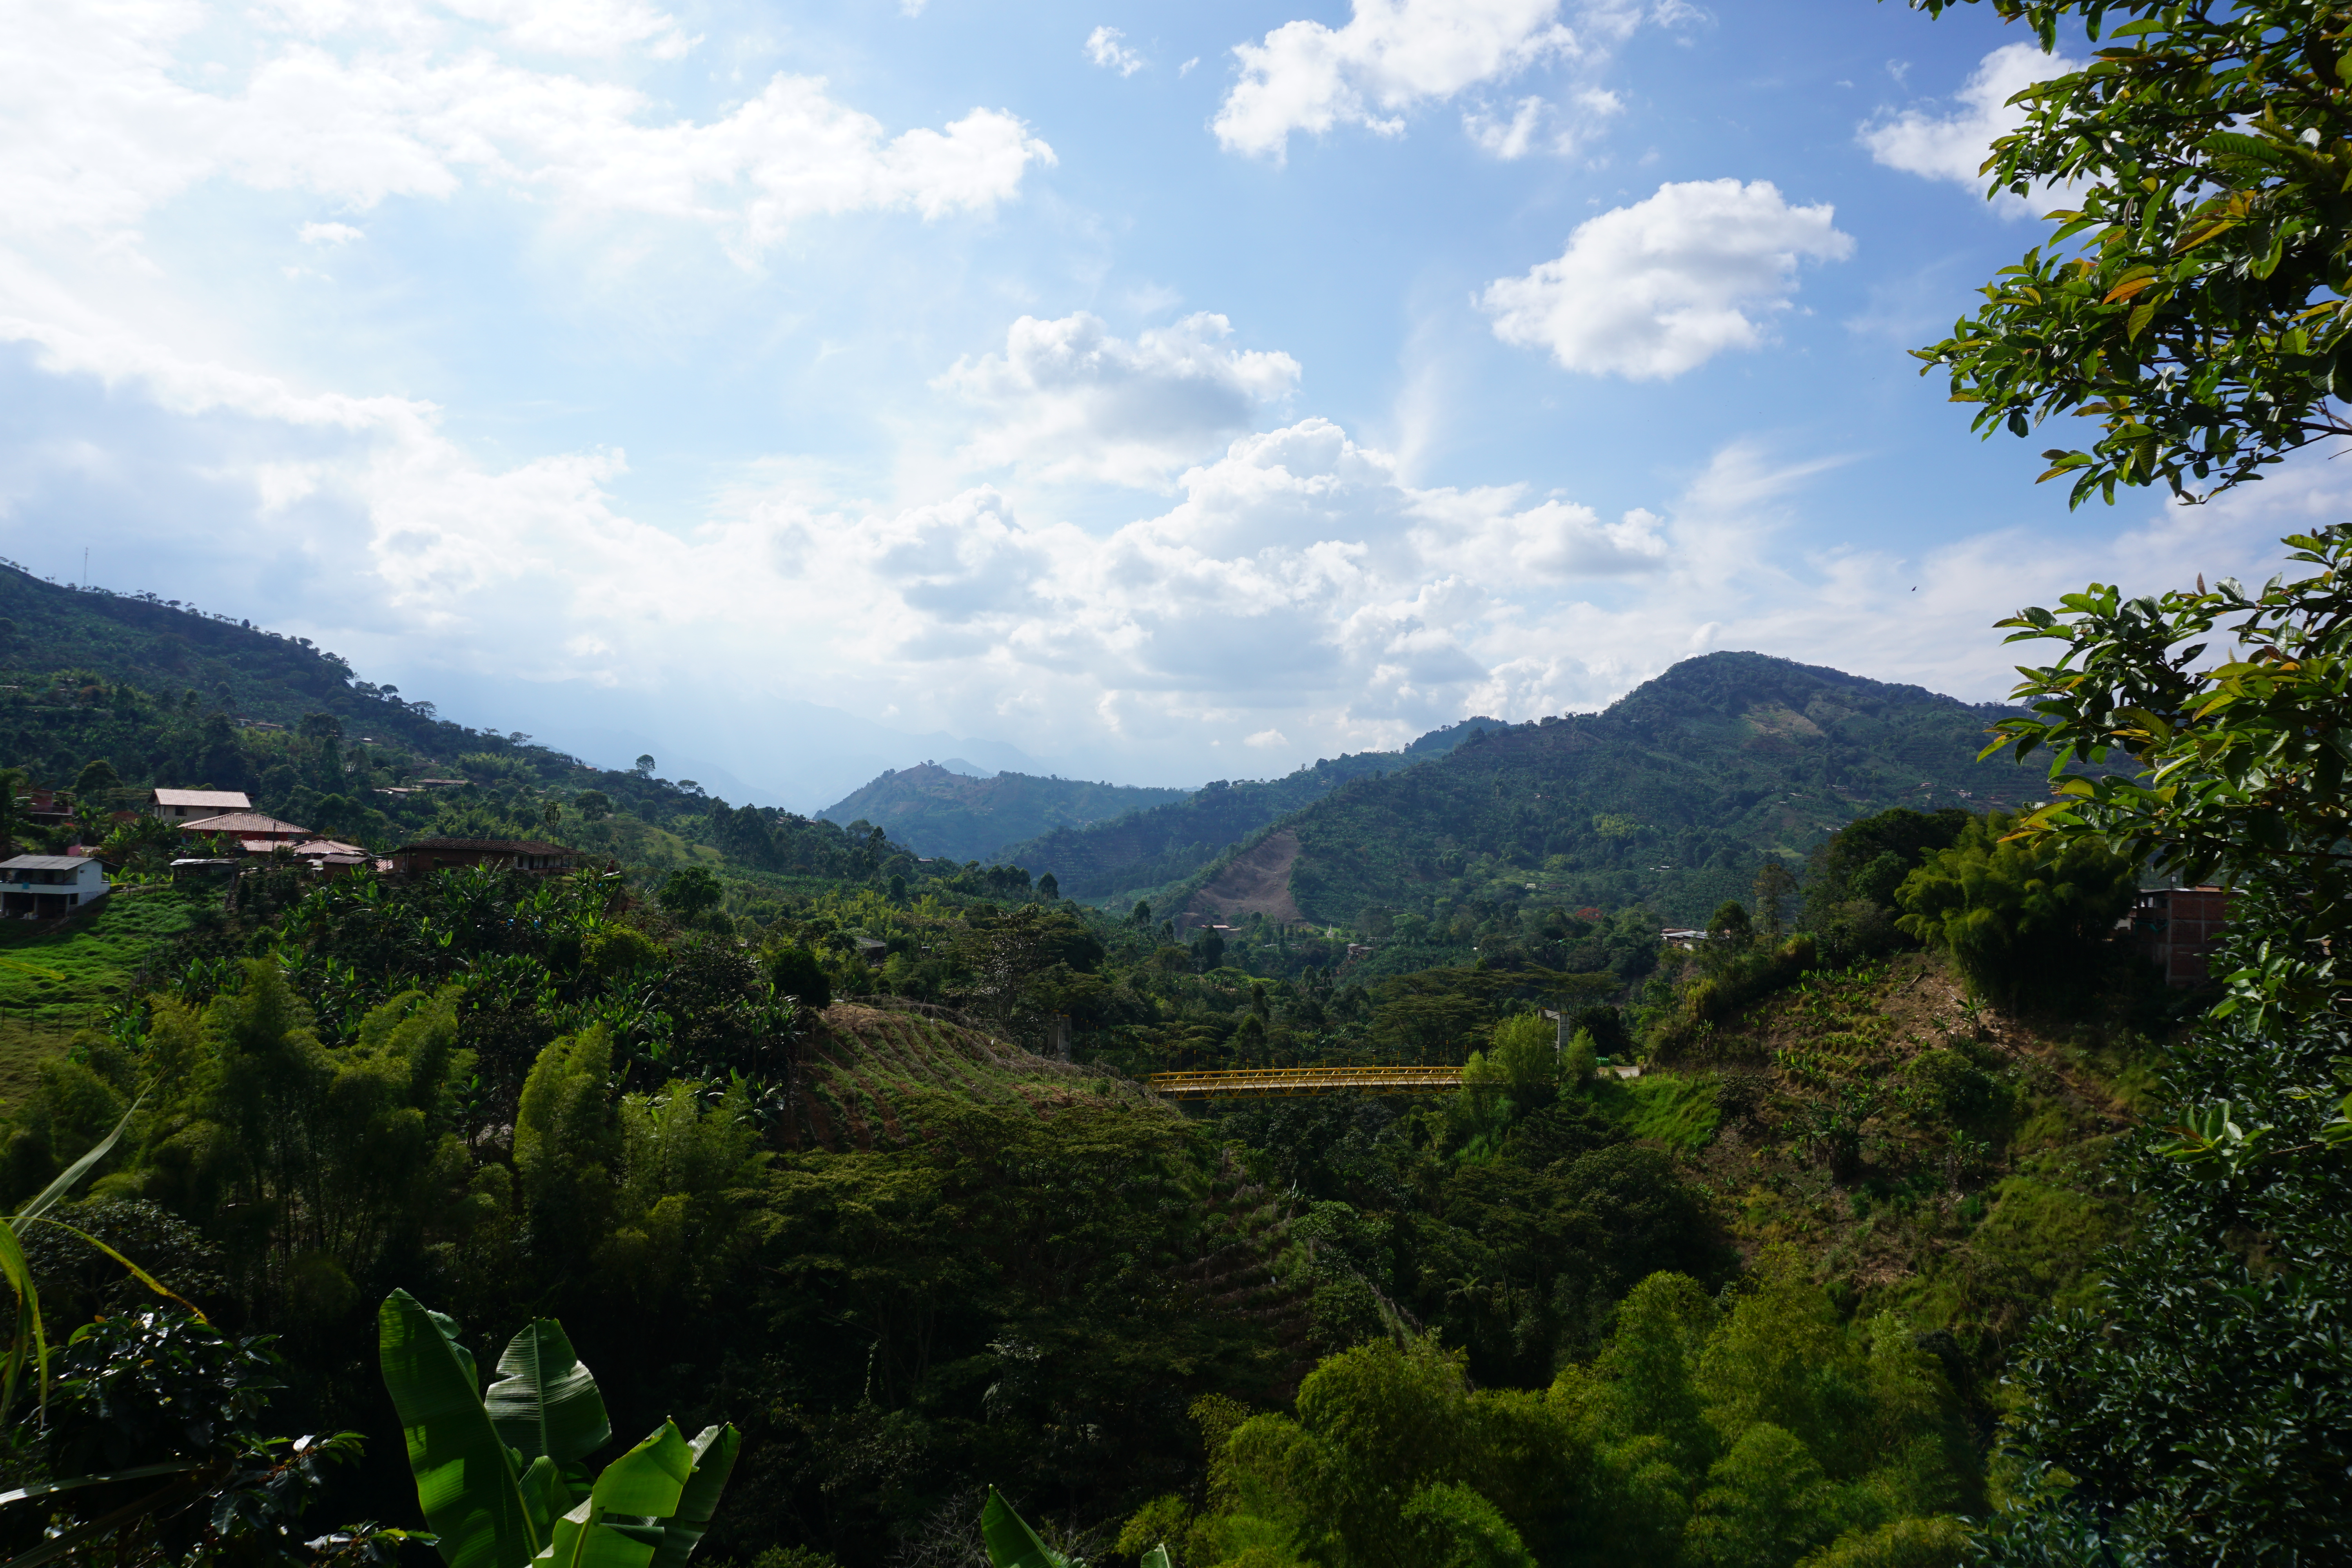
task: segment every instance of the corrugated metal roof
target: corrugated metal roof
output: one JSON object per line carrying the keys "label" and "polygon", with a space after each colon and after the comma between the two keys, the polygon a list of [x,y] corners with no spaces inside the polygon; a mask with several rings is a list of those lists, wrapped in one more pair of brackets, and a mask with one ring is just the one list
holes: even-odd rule
{"label": "corrugated metal roof", "polygon": [[0,870],[20,869],[58,870],[76,870],[86,865],[98,864],[95,860],[74,857],[22,855],[0,863]]}
{"label": "corrugated metal roof", "polygon": [[250,810],[251,803],[246,792],[190,790],[157,788],[152,791],[153,804],[161,805],[215,807],[221,811]]}

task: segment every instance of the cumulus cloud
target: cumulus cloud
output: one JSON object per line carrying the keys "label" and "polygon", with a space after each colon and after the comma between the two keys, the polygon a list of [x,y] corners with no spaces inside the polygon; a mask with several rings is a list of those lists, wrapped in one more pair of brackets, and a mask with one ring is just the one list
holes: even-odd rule
{"label": "cumulus cloud", "polygon": [[[1608,518],[1569,496],[1408,484],[1392,457],[1317,417],[1239,437],[1120,525],[1085,529],[982,484],[909,503],[853,504],[802,486],[731,495],[682,529],[655,528],[616,499],[625,455],[594,448],[486,464],[444,433],[438,410],[412,399],[307,393],[264,375],[178,357],[128,333],[0,323],[0,520],[73,514],[110,520],[103,539],[152,586],[253,614],[257,580],[303,630],[419,695],[435,689],[434,665],[603,693],[599,705],[651,712],[730,668],[734,705],[798,695],[970,734],[1017,724],[1026,748],[1106,759],[1115,747],[1175,778],[1212,739],[1276,758],[1396,742],[1471,711],[1519,719],[1600,704],[1695,650],[1750,647],[1979,697],[1999,689],[2000,659],[1985,629],[1995,617],[2099,577],[2140,592],[2203,573],[2262,576],[2282,530],[2340,513],[2352,487],[2316,462],[2192,513],[2156,505],[2145,524],[2055,538],[1999,529],[1916,553],[1784,547],[1815,479],[1837,459],[1734,442],[1651,509]],[[111,411],[111,425],[73,424],[76,405]]]}
{"label": "cumulus cloud", "polygon": [[1291,21],[1265,35],[1262,42],[1234,47],[1241,74],[1213,122],[1219,142],[1228,150],[1281,160],[1294,131],[1321,134],[1339,125],[1357,125],[1384,135],[1402,134],[1407,110],[1482,85],[1505,80],[1538,63],[1575,57],[1580,49],[1577,35],[1559,21],[1560,0],[1355,0],[1349,22],[1336,29],[1312,20]]}
{"label": "cumulus cloud", "polygon": [[[1994,140],[2023,124],[2026,110],[2007,100],[2028,86],[2080,69],[2080,62],[2045,53],[2030,42],[2004,46],[1985,56],[1957,94],[1958,108],[1941,116],[1918,108],[1883,112],[1858,129],[1858,139],[1879,164],[1928,178],[1950,181],[1983,193],[1990,180],[1981,171]],[[1996,208],[2011,217],[2032,215],[2062,201],[2063,193],[2039,186],[2025,199],[2003,190],[1995,199]]]}
{"label": "cumulus cloud", "polygon": [[1113,335],[1100,319],[1083,311],[1055,321],[1023,316],[1009,329],[1004,352],[960,361],[935,384],[985,410],[986,426],[967,449],[967,458],[985,468],[1015,463],[1045,479],[1095,478],[1129,485],[1158,485],[1173,470],[1252,425],[1262,407],[1287,396],[1297,384],[1301,367],[1288,353],[1229,347],[1232,327],[1222,314],[1199,313],[1128,342]]}
{"label": "cumulus cloud", "polygon": [[1120,29],[1107,26],[1097,26],[1088,37],[1084,47],[1087,57],[1091,63],[1101,68],[1113,70],[1122,77],[1130,76],[1144,67],[1147,62],[1140,54],[1122,42],[1124,35]]}
{"label": "cumulus cloud", "polygon": [[1769,318],[1787,308],[1801,260],[1841,260],[1852,253],[1853,238],[1835,228],[1830,204],[1792,207],[1771,183],[1723,180],[1664,184],[1651,198],[1589,219],[1575,230],[1560,258],[1491,284],[1479,298],[1500,340],[1549,350],[1564,369],[1637,379],[1671,379],[1728,350],[1756,347],[1767,340]]}
{"label": "cumulus cloud", "polygon": [[1029,167],[1054,163],[1053,151],[1012,113],[978,108],[941,128],[898,132],[832,98],[824,79],[778,75],[724,115],[708,121],[656,120],[657,105],[634,88],[518,67],[488,51],[363,50],[343,37],[261,39],[241,83],[216,91],[193,86],[175,52],[201,14],[174,7],[101,14],[40,6],[22,16],[0,70],[0,222],[23,231],[103,236],[132,229],[148,210],[205,180],[225,177],[261,190],[301,189],[363,211],[390,196],[447,197],[469,178],[583,210],[628,212],[709,224],[747,261],[773,246],[799,221],[865,210],[911,210],[930,220],[956,212],[986,212],[1015,195]]}

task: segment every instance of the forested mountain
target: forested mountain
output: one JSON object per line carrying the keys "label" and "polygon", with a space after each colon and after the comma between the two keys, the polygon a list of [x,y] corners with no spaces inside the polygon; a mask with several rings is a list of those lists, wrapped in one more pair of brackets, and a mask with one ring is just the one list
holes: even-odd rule
{"label": "forested mountain", "polygon": [[1223,849],[1346,783],[1442,756],[1488,730],[1505,728],[1499,721],[1478,717],[1427,732],[1398,752],[1376,752],[1346,754],[1269,781],[1213,781],[1189,797],[1089,827],[1056,829],[1025,843],[1008,844],[998,857],[1039,875],[1053,874],[1066,895],[1086,899],[1150,889],[1187,877],[1216,858]]}
{"label": "forested mountain", "polygon": [[983,779],[929,763],[887,772],[815,816],[845,826],[863,819],[925,857],[942,857],[958,861],[1006,858],[1003,848],[1060,827],[1079,828],[1190,796],[1189,789],[1126,786],[1002,772]]}
{"label": "forested mountain", "polygon": [[[2035,796],[2043,771],[1978,756],[2000,710],[1754,653],[1722,652],[1684,661],[1602,711],[1481,730],[1430,766],[1368,771],[1281,823],[1297,842],[1286,885],[1304,917],[1385,933],[1395,916],[1446,924],[1472,904],[1515,900],[1611,909],[1645,902],[1671,919],[1701,920],[1723,899],[1743,895],[1757,866],[1769,858],[1795,862],[1842,823],[1895,805],[1999,807]],[[1221,865],[1185,882],[1166,903],[1189,901],[1202,917],[1229,908]],[[1272,869],[1254,862],[1244,869],[1261,884]]]}

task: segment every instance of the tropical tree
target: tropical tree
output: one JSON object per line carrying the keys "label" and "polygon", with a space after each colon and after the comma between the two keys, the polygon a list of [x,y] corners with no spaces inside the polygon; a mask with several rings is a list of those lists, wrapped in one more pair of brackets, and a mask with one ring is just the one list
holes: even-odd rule
{"label": "tropical tree", "polygon": [[[2031,716],[2002,723],[1998,745],[2051,754],[2054,801],[2012,831],[2059,845],[2095,840],[2184,879],[2218,878],[2234,889],[2221,1000],[2208,1022],[2169,1053],[2164,1089],[2172,1107],[2133,1152],[2140,1207],[2134,1241],[2105,1261],[2101,1307],[2044,1322],[2018,1356],[2017,1504],[1987,1546],[1994,1560],[2020,1563],[2144,1561],[2337,1561],[2352,1550],[2352,985],[2339,964],[2352,912],[2344,785],[2352,717],[2352,538],[2336,528],[2287,540],[2298,569],[2254,592],[2231,582],[2137,599],[2105,584],[2011,619],[2014,640],[2057,641],[2056,661],[2022,670]],[[2352,197],[2352,12],[2320,0],[2217,7],[2143,0],[1991,0],[2053,47],[2063,26],[2109,34],[2088,65],[2024,89],[2024,125],[1996,142],[1986,168],[1995,191],[2079,190],[2043,244],[1987,284],[1979,311],[1919,355],[1949,372],[1954,399],[1978,405],[1977,428],[2023,435],[2060,413],[2095,419],[2102,433],[2084,448],[2053,447],[2045,478],[2070,477],[2074,502],[2158,481],[2189,498],[2249,480],[2300,446],[2348,432],[2341,406],[2351,391]],[[2132,767],[2079,777],[2074,763],[2112,760]]]}
{"label": "tropical tree", "polygon": [[[2053,204],[2048,237],[1983,287],[1984,305],[1917,356],[1948,373],[1953,400],[1976,405],[1975,428],[2024,436],[2058,415],[2095,419],[2101,432],[2084,447],[2053,447],[2043,479],[2070,478],[2074,502],[2159,481],[2179,494],[2210,493],[2252,479],[2299,446],[2350,432],[2341,407],[2352,392],[2352,312],[2343,308],[2352,241],[2352,123],[2345,105],[2352,68],[2352,13],[2324,0],[2263,0],[2223,7],[2156,0],[1990,0],[1998,15],[2026,23],[2049,50],[2074,26],[2105,44],[2084,68],[2034,84],[2017,95],[2024,123],[1992,144],[1988,190]],[[1937,15],[1957,0],[1913,0]]]}
{"label": "tropical tree", "polygon": [[688,866],[674,871],[667,878],[658,894],[658,900],[665,911],[680,920],[690,922],[718,907],[724,900],[724,889],[714,873],[704,866]]}
{"label": "tropical tree", "polygon": [[1970,823],[1950,847],[1936,852],[1896,889],[1896,901],[1906,911],[1896,923],[1908,935],[1950,952],[1971,994],[2011,1004],[2032,990],[2080,973],[2136,896],[2138,865],[2136,858],[2087,838],[2062,844],[2011,837],[2014,817],[1996,813]]}

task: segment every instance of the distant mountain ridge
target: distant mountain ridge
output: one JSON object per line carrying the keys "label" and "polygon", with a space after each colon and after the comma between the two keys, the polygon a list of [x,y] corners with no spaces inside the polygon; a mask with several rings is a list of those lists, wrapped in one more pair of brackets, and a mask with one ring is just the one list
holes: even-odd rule
{"label": "distant mountain ridge", "polygon": [[929,762],[887,772],[815,816],[845,826],[862,819],[922,855],[959,860],[1002,860],[1003,847],[1062,827],[1076,828],[1187,797],[1189,790],[1118,785],[1003,772],[981,777]]}
{"label": "distant mountain ridge", "polygon": [[1085,829],[1063,828],[1003,849],[1001,857],[1041,875],[1050,871],[1066,896],[1087,900],[1150,888],[1188,877],[1214,859],[1228,847],[1353,780],[1424,763],[1484,733],[1506,728],[1501,721],[1481,716],[1430,731],[1400,751],[1344,754],[1269,781],[1214,781],[1189,797]]}
{"label": "distant mountain ridge", "polygon": [[1482,731],[1431,763],[1355,778],[1279,819],[1279,830],[1296,840],[1286,872],[1245,837],[1169,893],[1192,921],[1270,907],[1273,880],[1307,920],[1378,926],[1397,912],[1442,921],[1464,902],[1518,900],[1612,909],[1648,903],[1667,919],[1700,921],[1724,898],[1747,898],[1755,870],[1769,857],[1794,865],[1839,825],[1892,806],[2013,806],[2044,796],[2046,764],[1977,759],[1991,722],[2011,710],[1755,653],[1724,652],[1683,661],[1597,714],[1564,716]]}

